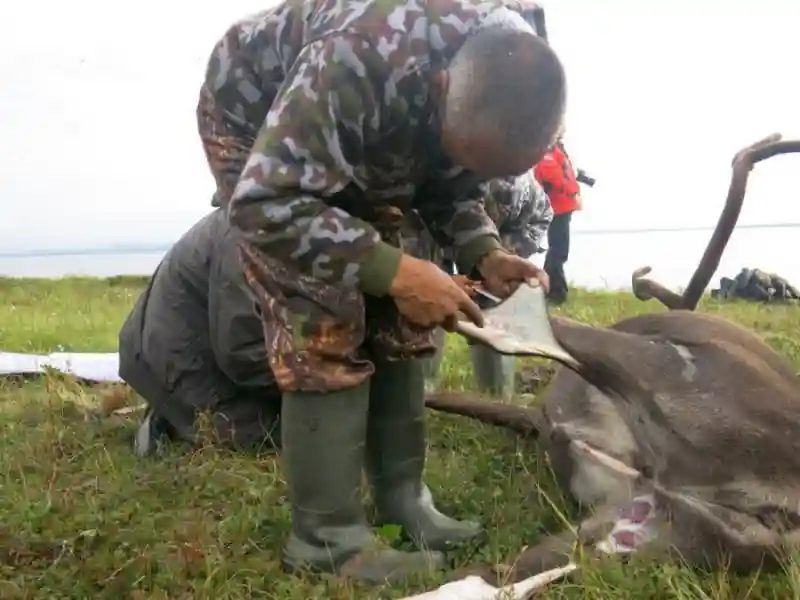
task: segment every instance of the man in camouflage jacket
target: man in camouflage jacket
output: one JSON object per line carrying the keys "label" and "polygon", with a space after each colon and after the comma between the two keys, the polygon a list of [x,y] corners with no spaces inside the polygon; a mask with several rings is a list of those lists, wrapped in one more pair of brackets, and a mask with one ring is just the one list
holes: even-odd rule
{"label": "man in camouflage jacket", "polygon": [[[435,352],[432,333],[439,324],[453,328],[459,311],[480,325],[481,312],[462,289],[435,264],[404,252],[403,232],[412,213],[419,216],[442,247],[452,249],[460,270],[483,278],[488,290],[503,297],[525,279],[547,279],[541,270],[503,249],[497,229],[484,208],[482,182],[524,172],[543,155],[559,128],[565,102],[564,72],[557,57],[522,18],[499,0],[290,0],[234,24],[213,50],[198,108],[201,136],[218,186],[216,203],[228,206],[231,223],[242,232],[242,263],[264,325],[268,359],[283,397],[281,435],[292,510],[292,532],[282,560],[286,569],[321,569],[376,582],[444,563],[439,551],[479,534],[479,525],[447,518],[436,509],[422,480],[425,453],[422,358]],[[362,468],[366,468],[381,522],[400,524],[411,539],[434,553],[378,550],[357,496]]]}
{"label": "man in camouflage jacket", "polygon": [[[120,376],[144,398],[149,407],[134,448],[139,456],[153,453],[162,439],[193,443],[207,430],[213,440],[246,451],[264,451],[279,445],[280,392],[268,364],[261,320],[254,310],[241,267],[236,231],[229,226],[224,209],[219,208],[199,220],[167,252],[121,328],[119,338]],[[490,182],[485,202],[487,211],[496,223],[504,246],[525,257],[537,251],[546,232],[551,210],[546,196],[533,178],[527,175]],[[421,227],[404,229],[404,245],[417,244],[412,251],[441,263],[444,254],[421,223],[410,222]],[[497,358],[489,354],[473,359],[480,386],[486,388],[480,374],[491,372]],[[473,346],[474,353],[485,347]],[[208,418],[198,422],[201,413]]]}
{"label": "man in camouflage jacket", "polygon": [[[493,180],[487,185],[486,210],[497,226],[504,247],[522,258],[527,258],[544,251],[543,245],[553,216],[553,212],[548,196],[530,170],[520,176]],[[509,398],[515,390],[516,360],[513,356],[504,356],[481,344],[470,344],[469,351],[478,391],[500,397]],[[436,333],[437,353],[426,361],[426,388],[434,390],[443,354],[445,342],[444,331],[440,328]],[[422,238],[430,248],[431,259],[442,263],[445,270],[451,274],[454,267],[452,256],[435,246],[431,237],[427,234]]]}
{"label": "man in camouflage jacket", "polygon": [[[162,439],[195,444],[206,431],[214,441],[245,451],[264,451],[279,446],[279,422],[281,395],[268,364],[261,321],[253,307],[239,259],[238,236],[228,223],[224,209],[218,208],[198,221],[168,250],[122,327],[119,336],[120,376],[143,397],[149,406],[135,445],[137,455],[153,454]],[[551,210],[546,196],[533,178],[526,174],[520,177],[491,181],[485,199],[486,210],[496,223],[504,246],[525,257],[537,251],[546,232]],[[403,238],[408,249],[414,244],[413,252],[441,263],[444,254],[421,223],[411,220]],[[479,384],[484,387],[481,373],[491,372],[497,359],[489,353],[473,360]],[[476,353],[485,348],[478,345],[470,348]],[[208,418],[198,422],[201,413]]]}

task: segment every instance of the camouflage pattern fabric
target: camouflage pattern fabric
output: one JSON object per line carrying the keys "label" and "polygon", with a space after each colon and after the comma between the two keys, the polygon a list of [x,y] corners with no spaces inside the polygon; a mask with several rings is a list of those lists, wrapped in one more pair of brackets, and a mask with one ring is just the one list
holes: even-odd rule
{"label": "camouflage pattern fabric", "polygon": [[[484,208],[485,186],[473,174],[450,164],[440,149],[430,91],[430,73],[446,64],[468,36],[487,23],[498,22],[532,33],[531,27],[502,0],[346,0],[291,0],[236,22],[213,48],[197,108],[198,128],[217,187],[214,204],[228,207],[231,222],[243,231],[242,255],[246,275],[258,298],[269,346],[270,363],[282,390],[330,391],[355,385],[372,373],[369,350],[393,359],[430,354],[434,347],[428,333],[402,320],[387,293],[407,236],[409,251],[425,254],[410,235],[410,215],[420,219],[438,245],[451,251],[464,270],[470,270],[480,255],[501,245],[498,230]],[[388,214],[394,214],[391,225],[381,221]]]}
{"label": "camouflage pattern fabric", "polygon": [[[542,187],[529,171],[517,177],[492,180],[487,185],[487,194],[484,199],[485,209],[498,228],[502,246],[507,250],[523,258],[527,258],[544,250],[543,242],[547,239],[547,232],[553,217],[553,211],[549,200]],[[439,247],[427,231],[419,239],[421,255],[430,256],[430,260],[439,264],[449,273],[453,272],[454,257],[450,250]]]}
{"label": "camouflage pattern fabric", "polygon": [[[258,134],[282,84],[306,44],[329,33],[345,30],[371,10],[371,18],[361,21],[359,31],[373,30],[378,38],[383,33],[393,40],[399,26],[415,24],[417,33],[404,44],[387,45],[398,59],[405,48],[408,61],[416,58],[408,44],[425,45],[428,33],[434,36],[433,58],[446,59],[458,47],[450,42],[466,26],[473,27],[478,13],[482,15],[495,8],[496,3],[440,0],[408,6],[403,2],[393,0],[378,9],[369,2],[349,2],[347,11],[339,11],[333,2],[295,0],[282,2],[270,8],[245,17],[234,23],[214,46],[209,58],[204,83],[201,88],[196,112],[199,133],[210,168],[218,187],[212,202],[213,206],[227,206]],[[531,15],[541,12],[540,6],[526,0],[504,0],[503,5],[524,17],[533,28]],[[450,11],[456,17],[442,29]]]}
{"label": "camouflage pattern fabric", "polygon": [[246,17],[234,23],[214,46],[209,58],[204,81],[200,91],[197,109],[198,130],[211,171],[218,186],[212,205],[227,207],[258,133],[281,86],[286,78],[287,67],[293,63],[306,41],[302,27],[304,12],[304,2],[283,2],[271,8]]}
{"label": "camouflage pattern fabric", "polygon": [[[410,323],[400,315],[392,298],[367,295],[352,287],[331,285],[300,272],[246,244],[242,244],[241,249],[246,279],[255,293],[262,319],[269,365],[282,392],[301,391],[321,392],[341,390],[356,386],[374,373],[374,365],[370,358],[375,355],[392,360],[403,360],[434,355],[436,348],[433,331]],[[385,229],[384,239],[395,241],[405,251],[420,258],[434,258],[438,248],[426,231],[420,229],[416,216],[408,216],[392,211],[384,218],[392,223],[380,222],[378,226]]]}
{"label": "camouflage pattern fabric", "polygon": [[[487,213],[497,226],[503,247],[521,257],[527,258],[543,250],[543,243],[547,236],[547,232],[553,217],[553,211],[549,199],[541,185],[535,178],[531,170],[519,176],[492,180],[487,185],[487,193],[484,199],[485,208]],[[453,255],[446,249],[430,249],[431,237],[421,240],[425,245],[423,249],[431,255],[434,262],[453,262]]]}
{"label": "camouflage pattern fabric", "polygon": [[526,258],[542,250],[543,242],[546,238],[548,229],[553,217],[553,211],[548,197],[534,176],[532,170],[517,177],[492,180],[488,185],[488,193],[485,200],[486,211],[497,225],[503,246],[509,251]]}

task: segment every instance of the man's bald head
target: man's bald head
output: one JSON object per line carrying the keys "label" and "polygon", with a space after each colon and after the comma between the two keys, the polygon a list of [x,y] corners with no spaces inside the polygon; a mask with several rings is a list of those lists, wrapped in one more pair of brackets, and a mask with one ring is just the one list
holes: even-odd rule
{"label": "man's bald head", "polygon": [[563,66],[549,45],[530,30],[497,25],[484,28],[468,38],[453,58],[442,80],[440,115],[444,148],[455,163],[488,177],[516,175],[531,167],[539,160],[554,141],[561,125],[566,103],[566,84]]}

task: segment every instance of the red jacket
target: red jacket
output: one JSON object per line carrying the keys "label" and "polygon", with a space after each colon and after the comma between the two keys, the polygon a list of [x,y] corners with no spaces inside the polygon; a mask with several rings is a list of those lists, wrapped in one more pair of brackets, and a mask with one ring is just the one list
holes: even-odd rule
{"label": "red jacket", "polygon": [[534,168],[534,175],[544,189],[550,200],[555,215],[573,212],[581,209],[580,190],[574,170],[568,156],[559,142],[543,158]]}

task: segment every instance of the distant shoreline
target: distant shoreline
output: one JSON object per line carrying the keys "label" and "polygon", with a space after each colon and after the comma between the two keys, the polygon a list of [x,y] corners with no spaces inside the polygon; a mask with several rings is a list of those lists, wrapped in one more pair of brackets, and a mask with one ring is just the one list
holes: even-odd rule
{"label": "distant shoreline", "polygon": [[76,256],[99,255],[107,256],[124,255],[136,255],[166,253],[170,248],[169,244],[160,246],[144,247],[138,247],[79,249],[34,250],[10,253],[6,253],[0,252],[0,259],[33,258],[42,258],[60,256]]}
{"label": "distant shoreline", "polygon": [[[709,234],[705,232],[687,232],[678,234],[662,235],[647,233],[620,236],[576,235],[570,249],[567,276],[575,285],[590,289],[630,289],[631,273],[646,264],[654,268],[653,277],[669,288],[678,289],[687,284],[706,249]],[[169,250],[166,245],[153,243],[146,246],[147,252],[132,245],[121,243],[108,249],[94,248],[70,249],[35,249],[13,252],[0,252],[0,276],[17,278],[58,279],[71,276],[101,278],[121,276],[151,276]],[[734,277],[743,267],[758,268],[779,274],[797,285],[800,280],[800,268],[793,253],[785,251],[793,246],[797,234],[789,228],[753,230],[737,228],[721,259],[720,264],[711,282],[711,287],[716,287],[720,277]],[[538,255],[537,263],[543,262],[543,256]]]}
{"label": "distant shoreline", "polygon": [[[114,255],[121,255],[166,253],[173,243],[164,243],[155,245],[127,246],[71,249],[67,248],[53,249],[36,249],[10,252],[0,250],[0,259],[7,259],[37,257],[72,256],[101,255],[109,256]],[[596,236],[650,234],[683,233],[713,231],[716,225],[702,225],[700,226],[677,226],[617,229],[575,229],[570,233],[575,236]],[[762,223],[738,224],[735,230],[758,230],[789,229],[800,228],[800,222],[787,222],[785,223]]]}
{"label": "distant shoreline", "polygon": [[73,275],[49,276],[8,276],[0,274],[0,283],[5,282],[38,282],[45,281],[60,282],[66,280],[106,281],[110,283],[138,283],[146,284],[153,275],[118,274],[120,275]]}
{"label": "distant shoreline", "polygon": [[[0,274],[0,286],[5,282],[10,282],[22,284],[28,283],[43,282],[64,283],[70,280],[79,281],[87,281],[106,282],[111,285],[128,284],[145,285],[153,275],[120,274],[116,275],[91,275],[69,274],[57,276],[8,276]],[[614,293],[630,293],[626,286],[595,285],[573,285],[573,289],[578,289],[584,291]]]}

